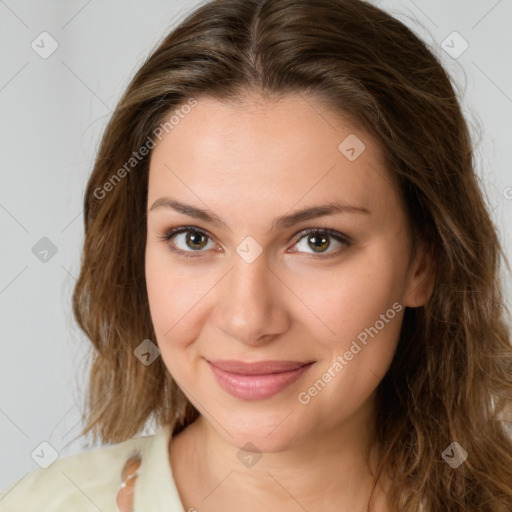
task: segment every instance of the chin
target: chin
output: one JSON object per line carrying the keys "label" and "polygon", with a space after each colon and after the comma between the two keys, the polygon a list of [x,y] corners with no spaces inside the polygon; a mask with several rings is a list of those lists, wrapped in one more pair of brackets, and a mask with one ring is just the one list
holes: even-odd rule
{"label": "chin", "polygon": [[302,442],[308,435],[308,427],[302,423],[302,427],[298,425],[292,408],[284,415],[281,409],[277,412],[249,414],[245,415],[237,414],[233,417],[223,419],[221,424],[229,425],[226,432],[217,422],[210,422],[210,424],[224,440],[239,449],[250,451],[271,453],[285,451]]}

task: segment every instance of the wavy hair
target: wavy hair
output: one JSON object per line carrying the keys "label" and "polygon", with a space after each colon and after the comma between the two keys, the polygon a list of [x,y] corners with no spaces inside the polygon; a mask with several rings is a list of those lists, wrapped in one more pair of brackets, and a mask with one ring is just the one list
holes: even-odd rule
{"label": "wavy hair", "polygon": [[[138,434],[150,418],[158,425],[170,424],[174,435],[198,418],[198,413],[171,377],[160,357],[147,367],[136,358],[133,351],[144,339],[155,339],[149,309],[144,270],[148,170],[152,138],[172,113],[205,94],[223,101],[239,101],[249,90],[270,101],[294,93],[321,101],[373,135],[381,145],[389,169],[396,178],[406,208],[414,241],[425,240],[431,246],[435,270],[434,291],[425,306],[406,310],[395,358],[377,390],[377,443],[383,450],[375,481],[383,472],[391,478],[388,498],[392,511],[512,511],[512,442],[506,415],[512,400],[512,350],[500,274],[502,260],[510,271],[476,171],[471,137],[449,75],[429,47],[405,25],[382,10],[361,0],[212,0],[193,11],[157,45],[134,76],[113,113],[104,132],[85,194],[84,207],[85,236],[80,273],[73,294],[73,311],[78,324],[93,345],[89,387],[83,411],[84,428],[80,435],[91,434],[105,442],[120,442]],[[464,463],[454,470],[442,459],[443,452],[455,440],[469,453]]]}

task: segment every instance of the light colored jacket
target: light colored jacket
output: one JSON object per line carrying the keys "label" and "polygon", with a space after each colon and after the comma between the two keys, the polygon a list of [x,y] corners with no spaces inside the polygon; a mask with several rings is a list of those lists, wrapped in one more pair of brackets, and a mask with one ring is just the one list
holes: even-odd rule
{"label": "light colored jacket", "polygon": [[169,459],[170,425],[164,425],[155,435],[135,438],[116,444],[94,449],[90,451],[58,459],[45,469],[38,469],[30,473],[0,494],[0,512],[118,512],[116,499],[121,481],[122,470],[129,457],[138,453],[142,458],[134,490],[133,512],[184,512],[173,477]]}

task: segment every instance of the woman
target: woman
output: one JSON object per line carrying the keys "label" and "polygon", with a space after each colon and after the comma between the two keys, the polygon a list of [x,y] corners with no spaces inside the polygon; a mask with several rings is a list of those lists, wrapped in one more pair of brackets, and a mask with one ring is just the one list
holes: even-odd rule
{"label": "woman", "polygon": [[[408,28],[381,10],[359,0],[215,0],[197,9],[159,45],[134,77],[108,124],[85,195],[85,239],[81,271],[74,293],[74,316],[95,347],[84,432],[113,445],[56,461],[50,468],[32,473],[3,495],[0,510],[205,511],[223,510],[424,511],[512,511],[512,441],[505,413],[510,406],[512,355],[499,274],[502,248],[474,172],[471,137],[449,78],[435,57]],[[155,436],[135,437],[151,418],[160,426]]]}

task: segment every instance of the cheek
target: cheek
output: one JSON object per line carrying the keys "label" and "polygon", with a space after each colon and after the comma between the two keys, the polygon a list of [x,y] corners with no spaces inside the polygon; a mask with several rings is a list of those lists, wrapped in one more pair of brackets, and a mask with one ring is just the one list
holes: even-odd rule
{"label": "cheek", "polygon": [[404,308],[397,300],[392,304],[384,293],[379,299],[374,296],[366,300],[365,307],[355,310],[346,298],[340,297],[340,307],[336,318],[333,313],[330,324],[338,335],[336,341],[329,344],[330,358],[319,361],[317,370],[302,385],[297,396],[297,401],[317,424],[325,428],[333,426],[349,417],[365,403],[374,392],[385,375],[394,357],[401,330]]}
{"label": "cheek", "polygon": [[319,312],[324,323],[335,333],[324,339],[325,346],[329,348],[331,355],[330,360],[322,360],[316,372],[303,386],[299,400],[319,421],[329,425],[341,420],[353,412],[370,396],[384,376],[394,356],[400,333],[404,310],[401,299],[404,278],[401,265],[392,251],[371,252],[339,270],[337,275],[333,270],[330,275],[330,285],[322,279],[316,281],[318,293],[311,296],[311,305]]}
{"label": "cheek", "polygon": [[208,311],[205,307],[209,292],[218,280],[217,276],[206,276],[198,277],[197,267],[176,265],[165,251],[154,247],[147,247],[145,258],[145,271],[146,285],[152,322],[156,336],[156,342],[161,352],[161,356],[167,368],[173,375],[177,376],[186,368],[191,367],[195,364],[192,350],[186,349],[194,347],[194,341],[200,337],[201,330],[204,325]]}
{"label": "cheek", "polygon": [[[393,303],[400,302],[404,276],[399,263],[389,251],[380,250],[376,247],[374,251],[366,251],[366,254],[355,255],[352,259],[337,267],[333,267],[324,273],[315,273],[314,278],[308,279],[303,276],[296,282],[300,284],[298,295],[303,297],[313,315],[309,315],[310,329],[316,323],[316,331],[322,333],[326,344],[330,344],[332,351],[345,351],[347,345],[361,333],[378,323],[381,328],[381,316],[395,318],[397,311],[393,307]],[[386,327],[382,331],[392,331],[391,322],[385,322]],[[396,334],[396,329],[389,335]]]}
{"label": "cheek", "polygon": [[168,345],[168,341],[176,337],[176,333],[188,322],[187,313],[198,299],[201,284],[195,280],[191,282],[189,277],[180,273],[176,265],[171,266],[169,257],[165,256],[165,251],[149,247],[146,251],[145,264],[145,275],[148,298],[153,325],[159,344],[163,346]]}

